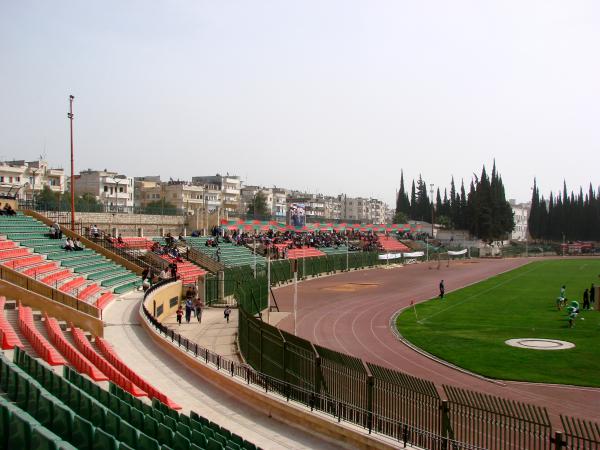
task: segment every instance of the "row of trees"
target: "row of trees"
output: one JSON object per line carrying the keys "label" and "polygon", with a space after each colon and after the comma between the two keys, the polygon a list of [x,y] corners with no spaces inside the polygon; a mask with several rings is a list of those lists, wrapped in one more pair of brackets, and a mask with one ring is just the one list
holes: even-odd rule
{"label": "row of trees", "polygon": [[480,176],[471,180],[468,195],[462,180],[459,191],[456,187],[454,178],[451,179],[450,190],[444,189],[443,198],[438,187],[435,200],[428,196],[427,185],[420,175],[416,183],[412,182],[410,197],[405,190],[403,172],[401,176],[400,189],[397,196],[395,223],[404,223],[410,220],[431,221],[434,214],[434,221],[448,228],[468,229],[472,234],[482,239],[491,241],[504,238],[514,229],[514,222],[512,209],[505,197],[505,191],[501,177],[498,173],[494,162],[492,172],[489,177],[484,165]]}
{"label": "row of trees", "polygon": [[568,193],[566,182],[563,182],[563,190],[555,195],[551,191],[548,199],[541,195],[535,179],[528,222],[528,227],[531,237],[535,239],[560,241],[564,239],[571,240],[600,240],[600,187],[596,193],[590,183],[587,194],[580,187],[578,195],[573,192]]}

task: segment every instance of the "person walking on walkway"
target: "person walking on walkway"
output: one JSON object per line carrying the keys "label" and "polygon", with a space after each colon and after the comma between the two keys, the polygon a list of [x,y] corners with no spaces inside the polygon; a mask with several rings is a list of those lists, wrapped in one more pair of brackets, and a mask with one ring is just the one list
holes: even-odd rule
{"label": "person walking on walkway", "polygon": [[191,299],[186,299],[185,304],[185,315],[186,323],[188,323],[189,324],[191,316],[192,308],[192,303]]}
{"label": "person walking on walkway", "polygon": [[202,315],[202,304],[200,300],[198,299],[197,298],[195,305],[195,310],[196,316],[198,323],[201,323]]}
{"label": "person walking on walkway", "polygon": [[180,304],[176,312],[177,322],[180,326],[181,325],[183,313],[183,310],[181,305]]}
{"label": "person walking on walkway", "polygon": [[439,284],[439,298],[442,299],[444,298],[445,290],[444,280],[441,280]]}
{"label": "person walking on walkway", "polygon": [[231,311],[231,310],[228,304],[225,308],[224,313],[224,318],[226,319],[227,323],[229,323],[229,319]]}

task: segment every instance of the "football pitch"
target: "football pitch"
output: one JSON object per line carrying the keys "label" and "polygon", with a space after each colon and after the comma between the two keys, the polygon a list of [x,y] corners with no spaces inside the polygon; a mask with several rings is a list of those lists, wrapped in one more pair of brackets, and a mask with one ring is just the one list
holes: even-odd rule
{"label": "football pitch", "polygon": [[[402,311],[396,324],[401,334],[414,345],[437,357],[484,376],[497,379],[566,384],[600,387],[600,311],[581,311],[572,328],[569,328],[568,314],[565,309],[558,311],[555,303],[562,285],[566,285],[566,296],[570,302],[577,299],[581,308],[583,292],[593,282],[597,287],[600,282],[600,259],[579,258],[537,261],[487,280],[447,294],[443,300],[433,299]],[[510,347],[504,341],[516,338],[539,338],[564,340],[576,345],[572,349],[548,351]],[[596,298],[596,307],[600,299]]]}

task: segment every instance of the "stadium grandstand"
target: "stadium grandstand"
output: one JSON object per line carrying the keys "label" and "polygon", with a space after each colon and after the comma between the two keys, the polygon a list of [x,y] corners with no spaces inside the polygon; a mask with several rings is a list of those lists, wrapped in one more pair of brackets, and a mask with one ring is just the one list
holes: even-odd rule
{"label": "stadium grandstand", "polygon": [[[583,431],[598,425],[561,415],[564,434],[556,434],[545,408],[451,386],[437,386],[431,381],[321,346],[268,323],[264,316],[279,311],[271,287],[319,275],[345,274],[343,289],[354,289],[351,269],[375,269],[390,254],[412,254],[423,245],[409,238],[422,230],[406,225],[312,224],[301,228],[254,221],[225,221],[205,236],[111,237],[103,233],[91,239],[64,228],[65,237],[79,241],[80,250],[67,250],[63,239],[52,239],[52,221],[28,210],[0,218],[0,448],[39,449],[186,449],[228,450],[264,448],[386,448],[545,449],[578,448],[574,443],[581,441],[589,448],[598,448],[600,437]],[[218,344],[210,348],[183,331],[173,320],[180,306],[186,307],[190,292],[217,321],[202,325],[202,335],[216,335],[223,346],[223,307],[235,306],[234,332],[226,336],[227,344],[236,347],[237,358],[221,356]]]}

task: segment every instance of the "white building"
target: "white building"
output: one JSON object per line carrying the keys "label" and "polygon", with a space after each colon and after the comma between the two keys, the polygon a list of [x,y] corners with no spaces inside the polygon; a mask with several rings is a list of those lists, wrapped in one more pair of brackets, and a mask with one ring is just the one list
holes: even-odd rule
{"label": "white building", "polygon": [[220,193],[220,199],[221,205],[225,212],[235,212],[239,211],[241,204],[240,189],[241,191],[241,180],[239,176],[232,176],[228,174],[224,176],[217,173],[215,176],[197,176],[192,178],[192,184],[216,186]]}
{"label": "white building", "polygon": [[388,206],[383,201],[373,198],[354,197],[340,196],[341,206],[341,219],[346,220],[359,221],[365,223],[383,224],[387,223],[388,217]]}
{"label": "white building", "polygon": [[510,199],[509,203],[512,209],[514,216],[515,227],[511,235],[511,240],[524,241],[528,238],[528,220],[531,204],[529,203],[516,203],[515,199]]}
{"label": "white building", "polygon": [[134,182],[133,178],[118,174],[117,172],[104,171],[100,171],[88,169],[75,176],[75,194],[80,195],[87,193],[92,195],[102,204],[112,209],[124,211],[132,210],[134,203]]}
{"label": "white building", "polygon": [[269,213],[277,220],[285,220],[287,213],[287,190],[275,187],[274,188],[270,188],[255,186],[245,186],[241,188],[240,194],[241,198],[240,203],[240,213],[245,214],[259,192],[264,196],[266,204],[269,209]]}
{"label": "white building", "polygon": [[0,195],[5,196],[15,196],[22,200],[30,200],[41,192],[45,186],[55,192],[64,193],[65,189],[65,177],[64,170],[60,168],[50,168],[45,160],[40,160],[27,162],[23,160],[11,161],[0,162]]}

